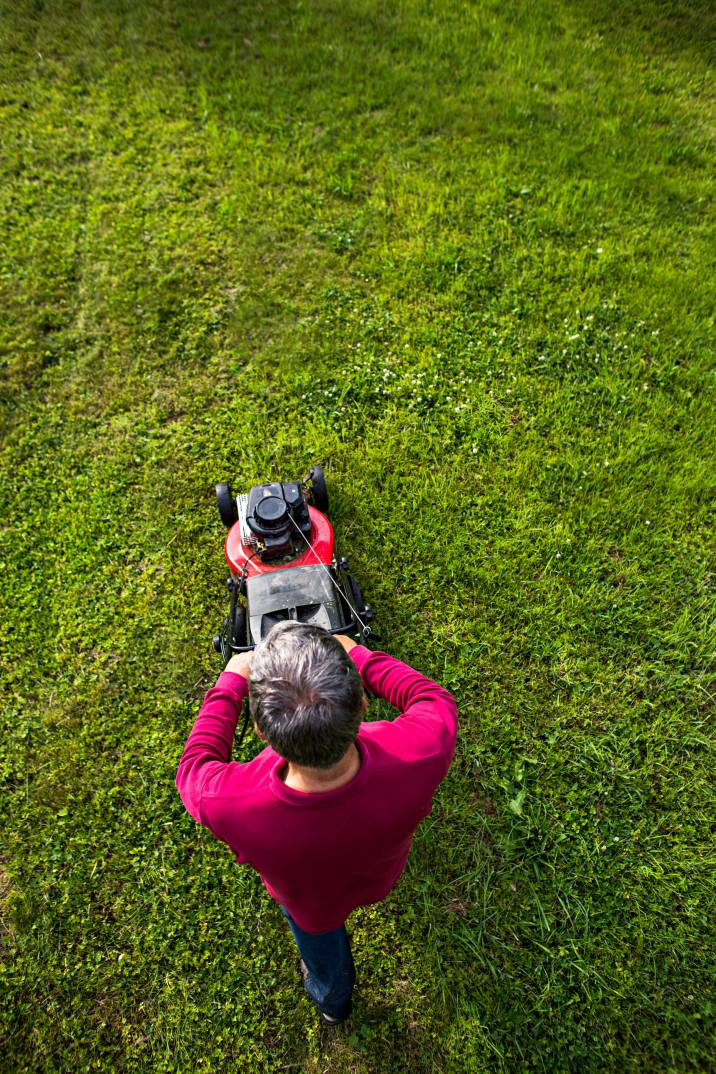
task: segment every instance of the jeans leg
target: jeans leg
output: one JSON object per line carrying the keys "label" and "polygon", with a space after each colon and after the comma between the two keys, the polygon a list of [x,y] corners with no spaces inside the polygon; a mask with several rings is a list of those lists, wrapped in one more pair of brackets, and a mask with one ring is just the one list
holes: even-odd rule
{"label": "jeans leg", "polygon": [[355,982],[355,969],[348,935],[344,924],[339,929],[319,934],[310,934],[301,929],[293,920],[283,905],[282,910],[285,915],[301,956],[308,970],[308,976],[303,985],[309,996],[324,1013],[334,1018],[344,1018],[350,1013],[352,992]]}

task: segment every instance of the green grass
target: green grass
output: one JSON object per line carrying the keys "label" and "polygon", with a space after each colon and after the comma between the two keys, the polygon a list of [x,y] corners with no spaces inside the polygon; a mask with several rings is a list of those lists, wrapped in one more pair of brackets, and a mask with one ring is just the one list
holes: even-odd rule
{"label": "green grass", "polygon": [[[713,7],[704,3],[353,2],[16,2],[4,6],[0,212],[3,233],[0,397],[2,404],[2,817],[0,1015],[3,1074],[71,1072],[545,1072],[703,1072],[714,1069],[713,545],[714,189]],[[454,764],[417,836],[405,875],[386,901],[349,918],[359,982],[353,1023],[326,1033],[303,992],[286,922],[257,879],[183,812],[172,782],[185,737],[218,666],[209,642],[227,608],[221,531],[212,485],[301,476],[316,460],[326,464],[338,538],[378,613],[383,647],[445,683],[458,698],[462,724]]]}

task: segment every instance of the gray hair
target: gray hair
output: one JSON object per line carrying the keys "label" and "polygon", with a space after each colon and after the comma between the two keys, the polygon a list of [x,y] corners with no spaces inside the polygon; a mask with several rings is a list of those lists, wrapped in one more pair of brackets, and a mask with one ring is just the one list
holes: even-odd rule
{"label": "gray hair", "polygon": [[285,759],[297,765],[327,770],[336,764],[355,740],[361,720],[364,694],[360,674],[339,641],[322,627],[290,620],[277,623],[256,648],[249,679],[249,706],[251,716],[269,744]]}

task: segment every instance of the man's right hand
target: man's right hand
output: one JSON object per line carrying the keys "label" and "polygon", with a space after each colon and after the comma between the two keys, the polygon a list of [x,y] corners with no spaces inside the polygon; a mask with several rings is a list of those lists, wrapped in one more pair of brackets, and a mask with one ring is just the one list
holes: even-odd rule
{"label": "man's right hand", "polygon": [[356,646],[357,642],[348,636],[344,635],[333,635],[340,643],[343,647],[348,654],[352,648]]}

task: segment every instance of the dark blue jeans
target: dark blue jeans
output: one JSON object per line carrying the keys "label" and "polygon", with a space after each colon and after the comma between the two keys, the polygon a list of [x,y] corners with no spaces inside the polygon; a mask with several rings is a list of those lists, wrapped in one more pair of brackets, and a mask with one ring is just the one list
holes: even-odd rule
{"label": "dark blue jeans", "polygon": [[282,911],[286,917],[300,954],[308,970],[308,976],[304,983],[305,990],[319,1009],[329,1016],[341,1019],[347,1017],[351,1010],[351,998],[355,980],[355,969],[348,935],[344,924],[339,929],[319,934],[307,933],[296,924],[286,909],[282,906]]}

